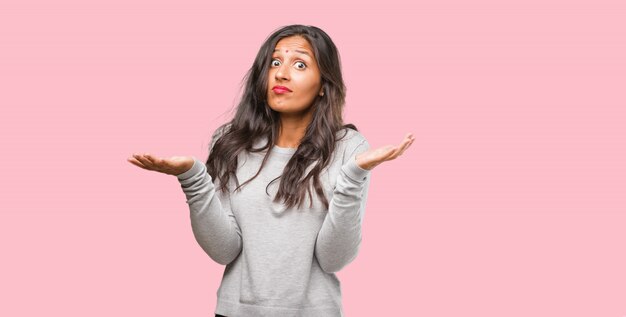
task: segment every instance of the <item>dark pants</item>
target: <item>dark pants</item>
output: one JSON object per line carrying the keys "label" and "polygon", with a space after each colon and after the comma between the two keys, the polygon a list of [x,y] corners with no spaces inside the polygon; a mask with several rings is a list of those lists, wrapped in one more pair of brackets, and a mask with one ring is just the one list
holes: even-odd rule
{"label": "dark pants", "polygon": [[224,316],[222,315],[216,314],[215,317],[226,317],[228,316]]}

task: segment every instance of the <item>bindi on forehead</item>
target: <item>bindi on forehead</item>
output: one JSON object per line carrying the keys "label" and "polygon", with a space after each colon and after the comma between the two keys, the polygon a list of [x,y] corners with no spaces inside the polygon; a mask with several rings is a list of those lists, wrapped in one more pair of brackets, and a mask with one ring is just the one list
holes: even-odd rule
{"label": "bindi on forehead", "polygon": [[[309,52],[303,50],[295,49],[294,52],[302,54],[307,56],[311,58],[313,58],[311,54],[309,54]],[[279,52],[281,51],[277,48],[273,50],[275,51],[273,52]],[[287,53],[290,51],[286,49],[285,48],[285,52]]]}

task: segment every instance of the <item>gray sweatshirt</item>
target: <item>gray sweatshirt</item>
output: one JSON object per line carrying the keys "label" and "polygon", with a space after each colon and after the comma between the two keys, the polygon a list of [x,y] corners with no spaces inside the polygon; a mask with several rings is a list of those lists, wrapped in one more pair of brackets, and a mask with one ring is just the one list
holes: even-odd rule
{"label": "gray sweatshirt", "polygon": [[[208,174],[204,163],[195,158],[191,169],[177,176],[186,197],[190,212],[192,231],[201,248],[216,262],[226,266],[217,295],[216,313],[230,317],[268,316],[277,317],[324,317],[343,316],[340,281],[334,274],[356,258],[361,242],[361,235],[371,171],[359,168],[354,157],[370,147],[362,133],[347,128],[337,133],[340,137],[347,131],[347,136],[338,141],[330,165],[320,173],[320,181],[330,205],[326,210],[314,191],[308,195],[300,209],[296,207],[287,209],[283,204],[272,201],[277,191],[279,179],[266,188],[269,182],[279,176],[296,149],[273,146],[267,161],[257,178],[242,187],[240,191],[233,192],[235,184],[231,176],[230,192],[217,191],[212,176]],[[237,176],[241,184],[256,174],[267,151],[256,153],[243,151],[238,158]],[[213,136],[210,152],[221,133],[219,128]],[[268,142],[264,140],[256,142],[255,149]]]}

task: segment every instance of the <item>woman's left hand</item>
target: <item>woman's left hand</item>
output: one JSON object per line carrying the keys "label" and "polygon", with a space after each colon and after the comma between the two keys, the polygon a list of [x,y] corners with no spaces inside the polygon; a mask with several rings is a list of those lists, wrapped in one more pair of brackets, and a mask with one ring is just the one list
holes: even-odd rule
{"label": "woman's left hand", "polygon": [[370,149],[364,152],[359,154],[355,157],[357,165],[363,169],[370,170],[385,161],[392,160],[403,154],[406,149],[412,144],[415,138],[410,132],[405,137],[403,141],[398,145],[389,145],[385,146],[375,149]]}

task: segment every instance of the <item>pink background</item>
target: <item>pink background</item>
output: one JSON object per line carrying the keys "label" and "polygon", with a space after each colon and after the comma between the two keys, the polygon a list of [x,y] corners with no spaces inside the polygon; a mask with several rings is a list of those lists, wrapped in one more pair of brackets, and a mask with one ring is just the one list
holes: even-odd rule
{"label": "pink background", "polygon": [[102,1],[11,1],[0,3],[0,128],[2,155],[0,316],[212,316],[217,291],[224,267],[210,260],[193,238],[184,196],[176,178],[140,169],[125,160],[134,152],[148,152],[159,156],[192,155],[205,160],[212,131],[228,119],[239,95],[239,85],[263,41],[275,28],[294,23],[317,25],[328,33],[339,47],[348,94],[345,121],[355,123],[374,148],[398,142],[410,131],[418,138],[402,157],[376,167],[373,173],[360,255],[340,272],[346,316],[626,316],[626,6],[623,1],[385,1],[378,3],[320,1],[310,2]]}

